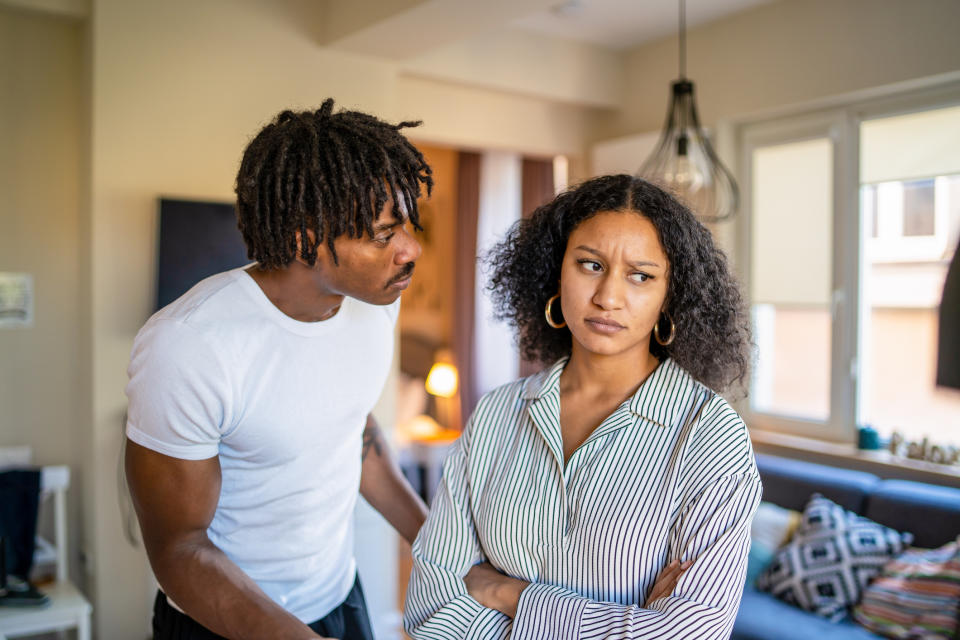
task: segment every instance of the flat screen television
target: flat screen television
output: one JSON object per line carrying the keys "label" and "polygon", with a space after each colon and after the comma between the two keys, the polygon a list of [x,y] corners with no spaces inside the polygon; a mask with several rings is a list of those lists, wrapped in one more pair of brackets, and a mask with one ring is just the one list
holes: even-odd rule
{"label": "flat screen television", "polygon": [[235,210],[233,203],[192,201],[164,198],[159,199],[159,214],[157,288],[156,309],[162,308],[180,296],[201,280],[216,273],[248,264],[247,252],[237,225]]}

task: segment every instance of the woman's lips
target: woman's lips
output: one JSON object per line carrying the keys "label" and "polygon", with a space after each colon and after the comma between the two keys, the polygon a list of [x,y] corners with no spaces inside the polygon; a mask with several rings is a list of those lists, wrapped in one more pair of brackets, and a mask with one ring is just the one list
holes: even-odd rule
{"label": "woman's lips", "polygon": [[626,327],[610,319],[598,318],[594,317],[585,319],[585,322],[590,329],[602,334],[613,334],[625,329]]}

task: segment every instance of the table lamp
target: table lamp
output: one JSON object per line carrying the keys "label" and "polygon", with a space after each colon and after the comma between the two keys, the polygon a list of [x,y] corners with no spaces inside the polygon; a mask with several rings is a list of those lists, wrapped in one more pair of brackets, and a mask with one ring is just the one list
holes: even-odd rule
{"label": "table lamp", "polygon": [[426,391],[435,397],[438,419],[443,426],[449,429],[460,429],[460,405],[458,395],[458,372],[456,367],[451,363],[441,360],[437,360],[430,369],[425,384]]}

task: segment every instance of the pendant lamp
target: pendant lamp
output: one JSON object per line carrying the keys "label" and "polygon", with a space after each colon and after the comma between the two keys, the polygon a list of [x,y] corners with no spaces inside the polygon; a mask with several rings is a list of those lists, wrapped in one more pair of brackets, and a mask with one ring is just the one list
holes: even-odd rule
{"label": "pendant lamp", "polygon": [[679,78],[672,83],[672,93],[665,126],[655,149],[638,170],[637,176],[659,185],[677,196],[702,222],[716,222],[730,218],[736,213],[739,203],[739,189],[730,172],[720,161],[699,122],[694,96],[694,84],[685,77],[685,0],[679,0],[680,11],[679,24]]}

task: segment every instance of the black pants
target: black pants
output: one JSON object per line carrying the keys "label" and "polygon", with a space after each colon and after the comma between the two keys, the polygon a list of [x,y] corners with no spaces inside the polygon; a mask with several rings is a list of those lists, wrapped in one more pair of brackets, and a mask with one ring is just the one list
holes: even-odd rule
{"label": "black pants", "polygon": [[[374,640],[359,579],[357,578],[353,587],[343,602],[326,616],[310,624],[310,628],[322,636],[344,640]],[[203,627],[191,618],[172,607],[163,593],[158,591],[155,601],[153,623],[154,640],[226,640],[222,637]]]}

